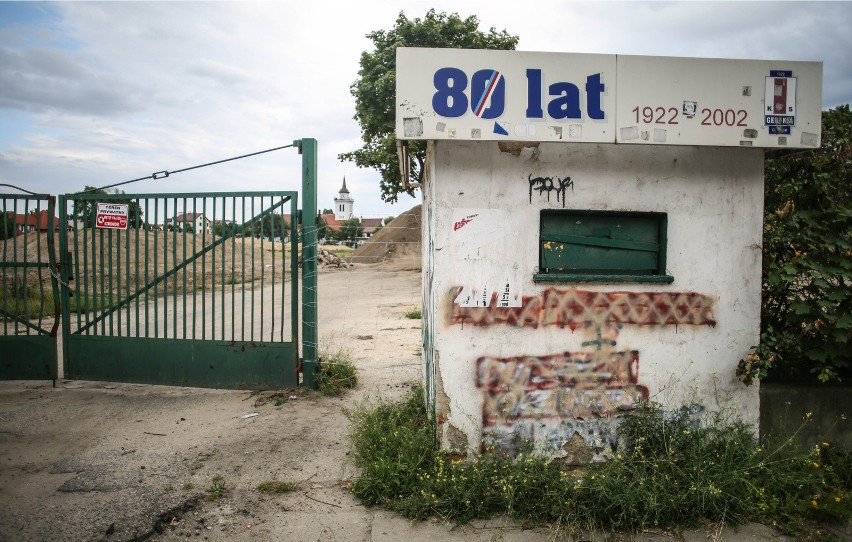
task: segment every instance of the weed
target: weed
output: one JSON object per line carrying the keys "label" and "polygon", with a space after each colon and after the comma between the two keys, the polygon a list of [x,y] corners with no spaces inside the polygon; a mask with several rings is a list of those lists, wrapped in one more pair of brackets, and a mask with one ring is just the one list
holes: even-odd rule
{"label": "weed", "polygon": [[422,313],[421,309],[413,309],[415,310],[408,311],[405,315],[406,318],[411,319],[422,319]]}
{"label": "weed", "polygon": [[368,505],[382,505],[416,519],[434,515],[459,522],[505,513],[521,521],[549,522],[565,529],[603,529],[634,532],[645,529],[677,529],[713,522],[739,524],[750,520],[782,525],[791,533],[801,533],[811,521],[840,521],[852,518],[850,475],[852,459],[823,442],[809,451],[798,452],[787,441],[776,446],[761,446],[748,426],[737,420],[701,412],[695,405],[668,412],[653,403],[643,406],[636,415],[622,417],[619,431],[625,442],[606,463],[592,464],[572,474],[525,443],[515,457],[491,451],[465,462],[455,460],[459,454],[445,455],[435,448],[436,422],[427,414],[422,389],[416,386],[402,402],[357,407],[347,413],[352,423],[353,455],[362,472],[351,487],[356,496]]}
{"label": "weed", "polygon": [[217,500],[224,496],[226,492],[225,482],[222,476],[217,475],[213,477],[211,486],[207,490],[208,495],[208,499],[212,501]]}
{"label": "weed", "polygon": [[274,406],[276,407],[280,407],[281,406],[287,402],[287,398],[282,396],[283,397],[277,397],[274,402]]}
{"label": "weed", "polygon": [[194,489],[194,484],[189,482],[188,482],[183,485],[183,489],[188,491]]}
{"label": "weed", "polygon": [[325,395],[334,397],[342,395],[346,390],[354,388],[357,384],[357,371],[350,354],[347,350],[341,348],[335,349],[323,348],[319,354],[319,368],[316,374],[316,382],[318,390]]}
{"label": "weed", "polygon": [[285,493],[297,491],[299,488],[299,484],[294,482],[274,481],[265,481],[258,485],[257,489],[262,492],[271,493]]}

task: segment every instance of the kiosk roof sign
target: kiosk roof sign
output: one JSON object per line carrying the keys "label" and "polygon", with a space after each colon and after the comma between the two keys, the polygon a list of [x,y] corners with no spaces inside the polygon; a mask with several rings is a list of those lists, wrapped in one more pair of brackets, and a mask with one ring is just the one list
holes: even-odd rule
{"label": "kiosk roof sign", "polygon": [[443,139],[570,142],[776,147],[815,147],[820,145],[822,78],[822,62],[808,62],[712,59],[448,49],[398,48],[397,53],[397,84],[396,129],[398,139]]}

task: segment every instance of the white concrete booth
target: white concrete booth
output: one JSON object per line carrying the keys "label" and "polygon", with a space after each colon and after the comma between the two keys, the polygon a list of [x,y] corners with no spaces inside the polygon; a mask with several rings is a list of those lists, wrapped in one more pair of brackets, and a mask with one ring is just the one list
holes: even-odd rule
{"label": "white concrete booth", "polygon": [[646,398],[670,408],[694,403],[710,410],[728,406],[749,423],[757,424],[759,409],[758,386],[745,387],[735,376],[737,364],[759,340],[764,150],[771,148],[820,146],[821,62],[756,61],[403,48],[397,51],[397,132],[405,169],[405,139],[428,140],[423,186],[423,363],[427,401],[437,417],[442,446],[475,453],[491,445],[510,452],[529,439],[548,454],[577,462],[603,458],[619,447],[619,420]]}

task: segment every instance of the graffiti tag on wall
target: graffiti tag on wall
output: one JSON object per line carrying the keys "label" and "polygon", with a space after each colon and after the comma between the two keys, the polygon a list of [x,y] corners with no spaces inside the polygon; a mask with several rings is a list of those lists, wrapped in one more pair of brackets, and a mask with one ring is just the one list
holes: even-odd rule
{"label": "graffiti tag on wall", "polygon": [[547,192],[548,203],[550,200],[551,193],[554,193],[557,202],[561,201],[563,209],[565,207],[566,195],[569,188],[573,191],[574,184],[570,177],[561,178],[557,177],[540,177],[532,178],[530,173],[528,176],[529,188],[529,193],[530,203],[532,203],[532,197],[533,191],[538,191],[540,196]]}

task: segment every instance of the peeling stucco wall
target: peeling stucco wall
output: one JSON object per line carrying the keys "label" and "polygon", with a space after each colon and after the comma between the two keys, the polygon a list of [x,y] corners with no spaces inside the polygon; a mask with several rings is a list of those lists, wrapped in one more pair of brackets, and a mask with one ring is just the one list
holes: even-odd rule
{"label": "peeling stucco wall", "polygon": [[[751,149],[541,143],[527,149],[500,148],[496,142],[439,141],[429,143],[424,194],[424,379],[427,395],[442,427],[438,432],[445,447],[458,447],[460,433],[466,436],[469,452],[481,451],[484,442],[512,451],[518,437],[530,438],[553,455],[572,460],[604,457],[618,446],[618,420],[640,400],[648,397],[672,408],[696,400],[707,408],[734,407],[747,422],[755,424],[758,418],[758,387],[744,387],[735,377],[736,364],[758,340],[759,325],[763,171],[763,151]],[[540,211],[560,209],[664,212],[668,214],[666,272],[675,278],[671,284],[639,283],[536,283]],[[440,400],[436,402],[436,384],[440,384]]]}

